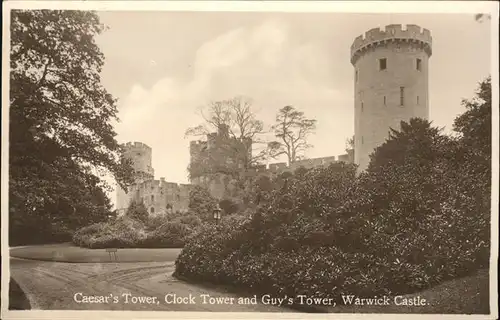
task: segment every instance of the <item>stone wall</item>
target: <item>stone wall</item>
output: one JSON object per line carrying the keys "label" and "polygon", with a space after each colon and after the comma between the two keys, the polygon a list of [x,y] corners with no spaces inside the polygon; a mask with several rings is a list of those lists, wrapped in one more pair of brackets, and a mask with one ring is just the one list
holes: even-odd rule
{"label": "stone wall", "polygon": [[158,180],[154,180],[154,171],[152,167],[152,149],[144,143],[136,142],[124,144],[124,156],[132,160],[135,182],[133,185],[129,186],[127,192],[118,187],[117,192],[117,211],[119,215],[125,214],[127,209],[132,201],[142,201],[150,214],[164,214],[169,211],[177,211],[184,212],[188,210],[189,202],[189,191],[191,186],[187,184],[179,184],[165,181],[163,177]]}

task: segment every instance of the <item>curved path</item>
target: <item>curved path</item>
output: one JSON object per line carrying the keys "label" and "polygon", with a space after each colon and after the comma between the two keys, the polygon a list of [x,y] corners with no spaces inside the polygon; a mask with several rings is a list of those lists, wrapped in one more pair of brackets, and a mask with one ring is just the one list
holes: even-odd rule
{"label": "curved path", "polygon": [[[20,250],[15,249],[10,259],[10,274],[25,293],[33,309],[46,310],[118,310],[214,312],[298,312],[290,309],[260,304],[237,304],[239,296],[219,289],[208,288],[180,281],[172,277],[175,268],[174,262],[181,249],[169,249],[162,254],[157,248],[152,251],[144,251],[122,250],[122,262],[116,263],[110,262],[105,250],[84,253],[87,261],[108,261],[108,262],[58,262],[49,260],[67,261],[70,257],[69,253],[76,249],[66,246],[66,250],[59,245],[52,256],[52,251],[56,246],[46,247],[43,255],[40,247]],[[480,271],[475,275],[450,281],[420,293],[404,296],[409,298],[420,296],[432,303],[424,307],[372,306],[355,306],[341,305],[322,312],[361,313],[436,313],[489,314],[489,270],[485,269]],[[110,297],[107,303],[82,303],[83,296]],[[151,260],[154,252],[165,261],[153,262],[123,262],[124,261],[136,261],[145,257],[144,252],[148,253],[146,260]],[[215,303],[203,303],[202,295],[209,295],[213,298],[218,297],[226,297],[226,301],[211,300]],[[19,258],[37,250],[38,255],[47,261]],[[169,295],[169,302],[174,299],[173,295],[187,299],[182,303],[165,303],[165,296]],[[156,297],[152,304],[148,303],[147,299],[136,303],[131,297]],[[118,299],[117,303],[113,303],[114,297]],[[78,261],[82,256],[78,255]]]}
{"label": "curved path", "polygon": [[[291,310],[259,304],[255,305],[240,305],[236,303],[239,296],[233,294],[205,288],[179,281],[171,276],[174,269],[174,261],[167,262],[107,263],[72,263],[56,262],[11,258],[10,263],[11,275],[26,294],[34,310],[127,310],[157,311],[254,312],[290,312]],[[74,300],[77,293],[76,300],[81,301],[83,296],[109,296],[108,303],[80,303]],[[225,297],[230,298],[224,303],[204,304],[201,295],[208,294],[212,297]],[[188,298],[182,303],[174,304],[165,302],[165,296],[169,294],[169,300],[173,299],[172,293],[179,297],[193,297],[190,302]],[[157,297],[156,301],[149,299],[152,304],[146,301],[133,303],[131,296],[138,297]],[[116,303],[112,303],[114,296],[120,300]],[[231,297],[235,298],[233,304],[228,304]]]}

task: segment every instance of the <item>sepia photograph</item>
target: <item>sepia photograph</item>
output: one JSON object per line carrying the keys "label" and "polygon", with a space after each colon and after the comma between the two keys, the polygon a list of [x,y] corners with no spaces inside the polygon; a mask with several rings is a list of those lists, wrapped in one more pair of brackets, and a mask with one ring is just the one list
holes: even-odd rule
{"label": "sepia photograph", "polygon": [[222,318],[315,318],[320,314],[370,316],[426,315],[431,318],[448,315],[493,319],[498,318],[497,285],[498,237],[498,2],[416,2],[286,2],[70,1],[8,1],[3,3],[2,98],[2,318],[86,318],[91,317]]}

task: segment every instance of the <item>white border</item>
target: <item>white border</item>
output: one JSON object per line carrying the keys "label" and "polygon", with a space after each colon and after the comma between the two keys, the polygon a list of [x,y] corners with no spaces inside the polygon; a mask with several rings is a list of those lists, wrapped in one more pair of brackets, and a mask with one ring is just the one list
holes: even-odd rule
{"label": "white border", "polygon": [[[1,181],[2,269],[2,288],[1,295],[2,305],[1,314],[3,319],[49,319],[98,317],[103,318],[142,318],[147,319],[168,317],[174,319],[250,319],[254,318],[295,319],[321,319],[394,318],[431,318],[456,319],[465,317],[472,319],[498,319],[497,289],[498,257],[498,199],[499,145],[498,141],[499,125],[499,109],[495,107],[499,105],[498,31],[499,5],[496,1],[343,1],[187,1],[22,1],[3,1],[2,82],[2,138]],[[479,315],[393,314],[351,314],[257,313],[214,313],[192,312],[170,312],[90,311],[8,311],[8,284],[10,276],[8,238],[8,151],[9,97],[9,44],[10,40],[9,25],[9,14],[11,9],[43,9],[63,9],[109,11],[226,11],[241,12],[245,11],[260,12],[306,12],[379,13],[489,13],[491,17],[491,72],[493,93],[492,124],[493,139],[492,162],[492,196],[490,286],[490,315]]]}

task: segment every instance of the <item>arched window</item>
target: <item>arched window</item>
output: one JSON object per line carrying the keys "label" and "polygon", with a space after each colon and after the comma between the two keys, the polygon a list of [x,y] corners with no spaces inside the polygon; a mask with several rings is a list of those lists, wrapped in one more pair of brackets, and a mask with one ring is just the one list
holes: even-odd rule
{"label": "arched window", "polygon": [[151,195],[151,201],[154,201],[154,195]]}
{"label": "arched window", "polygon": [[154,207],[151,207],[150,209],[150,213],[154,213]]}

